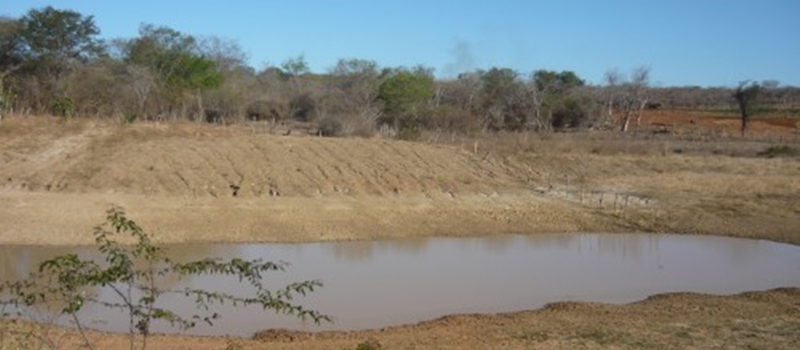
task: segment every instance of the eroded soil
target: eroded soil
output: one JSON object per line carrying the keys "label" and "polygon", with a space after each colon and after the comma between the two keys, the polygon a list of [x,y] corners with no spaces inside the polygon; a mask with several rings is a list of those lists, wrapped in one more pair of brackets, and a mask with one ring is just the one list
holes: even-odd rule
{"label": "eroded soil", "polygon": [[[767,136],[735,139],[732,125],[721,132],[703,125],[717,125],[699,115],[664,123],[666,116],[656,113],[644,121],[654,132],[632,137],[600,132],[567,135],[433,136],[417,143],[382,139],[332,139],[264,132],[252,126],[215,126],[192,124],[117,124],[32,117],[7,117],[0,127],[0,244],[91,244],[93,227],[103,222],[105,210],[116,204],[163,242],[224,241],[249,242],[294,242],[440,235],[457,236],[507,233],[598,232],[669,232],[750,237],[800,244],[800,162],[797,155],[760,156],[765,149],[780,142],[800,150],[792,123],[766,123],[753,129]],[[171,336],[157,338],[151,348],[224,349],[231,341],[248,349],[349,349],[369,338],[376,338],[386,349],[473,348],[796,348],[800,342],[800,293],[796,288],[729,297],[682,294],[664,296],[633,305],[557,304],[544,310],[506,315],[455,316],[385,331],[307,335],[281,332],[255,340],[206,339]],[[102,348],[126,347],[122,337],[98,334]]]}

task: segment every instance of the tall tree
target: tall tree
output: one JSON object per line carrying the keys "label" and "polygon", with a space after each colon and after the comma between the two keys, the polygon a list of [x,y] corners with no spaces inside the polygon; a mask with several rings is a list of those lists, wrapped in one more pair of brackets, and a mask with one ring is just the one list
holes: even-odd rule
{"label": "tall tree", "polygon": [[294,89],[293,94],[298,95],[304,93],[305,87],[303,77],[310,73],[310,68],[303,54],[288,59],[281,63],[281,69],[290,82],[293,89]]}
{"label": "tall tree", "polygon": [[536,70],[533,75],[533,79],[539,90],[546,91],[550,91],[557,94],[561,94],[572,88],[582,86],[586,83],[577,74],[571,71],[564,71],[560,72],[545,70]]}
{"label": "tall tree", "polygon": [[193,97],[197,104],[197,119],[201,120],[204,113],[202,94],[204,90],[216,88],[222,84],[223,77],[217,68],[216,62],[199,52],[196,39],[191,36],[167,27],[157,27],[150,25],[143,25],[140,29],[140,36],[123,44],[123,52],[124,60],[130,64],[146,67],[157,77],[162,91],[166,96],[171,105],[180,106],[184,117],[186,113],[186,102]]}
{"label": "tall tree", "polygon": [[402,138],[412,138],[417,137],[422,121],[425,117],[429,103],[434,96],[434,79],[431,71],[422,67],[418,67],[412,70],[400,69],[395,71],[379,86],[378,97],[384,104],[385,122],[398,130],[398,135]]}
{"label": "tall tree", "polygon": [[208,110],[206,116],[207,120],[229,121],[243,115],[254,95],[261,92],[255,88],[255,71],[247,65],[248,55],[237,41],[213,36],[209,36],[198,39],[199,53],[214,62],[216,66],[216,70],[220,72],[223,82],[219,88],[204,90],[203,95],[203,104]]}
{"label": "tall tree", "polygon": [[0,120],[2,120],[3,115],[10,108],[14,101],[15,97],[12,91],[8,90],[6,82],[6,78],[12,73],[20,67],[23,61],[19,47],[19,36],[21,27],[19,21],[10,18],[0,17]]}
{"label": "tall tree", "polygon": [[606,102],[607,116],[608,119],[613,121],[615,119],[614,116],[615,101],[619,85],[623,81],[622,74],[616,69],[611,69],[606,72],[604,76],[604,80],[606,84],[604,91],[607,98]]}
{"label": "tall tree", "polygon": [[494,67],[489,70],[481,73],[482,93],[482,102],[481,107],[485,125],[490,129],[498,130],[507,128],[514,129],[524,127],[527,123],[527,116],[525,113],[525,108],[521,108],[522,84],[519,78],[519,73],[513,69]]}
{"label": "tall tree", "polygon": [[126,62],[147,67],[164,82],[172,81],[180,68],[182,57],[192,53],[196,47],[196,41],[193,37],[167,27],[157,27],[147,24],[140,27],[139,37],[134,38],[123,44],[123,57]]}
{"label": "tall tree", "polygon": [[635,115],[639,124],[643,111],[648,101],[649,81],[650,68],[642,66],[634,70],[630,79],[626,81],[615,69],[606,73],[606,79],[607,87],[610,91],[609,107],[609,114],[613,113],[613,108],[614,100],[617,100],[617,108],[621,111],[620,130],[625,133],[629,128],[631,118]]}
{"label": "tall tree", "polygon": [[[534,111],[534,120],[537,124],[537,128],[540,130],[556,126],[562,127],[565,123],[553,120],[553,115],[556,109],[563,106],[569,92],[573,89],[584,85],[585,83],[577,74],[571,71],[563,71],[559,72],[546,70],[537,70],[531,75],[531,79],[527,85],[529,97],[532,103]],[[568,107],[574,109],[577,103],[573,101]],[[547,113],[542,113],[544,108]]]}
{"label": "tall tree", "polygon": [[22,26],[19,20],[4,17],[0,17],[0,73],[11,73],[20,67],[23,61],[20,38]]}
{"label": "tall tree", "polygon": [[734,99],[736,100],[740,110],[741,116],[741,132],[743,138],[747,128],[750,114],[756,101],[759,96],[762,89],[761,85],[755,82],[743,81],[739,85],[733,95]]}
{"label": "tall tree", "polygon": [[17,47],[28,66],[28,71],[39,79],[50,98],[63,94],[61,83],[64,77],[76,64],[88,61],[101,55],[104,51],[103,43],[97,38],[101,30],[94,23],[93,16],[84,16],[77,12],[69,10],[60,10],[48,6],[42,9],[33,9],[20,19],[20,29]]}
{"label": "tall tree", "polygon": [[381,112],[376,103],[378,88],[381,82],[381,74],[375,61],[360,59],[340,59],[334,67],[330,69],[328,85],[329,93],[328,106],[336,113],[349,113],[356,114],[364,123],[373,124],[379,117]]}
{"label": "tall tree", "polygon": [[215,36],[200,37],[197,41],[198,52],[207,58],[215,62],[217,69],[222,72],[247,71],[253,70],[247,64],[248,55],[237,41]]}

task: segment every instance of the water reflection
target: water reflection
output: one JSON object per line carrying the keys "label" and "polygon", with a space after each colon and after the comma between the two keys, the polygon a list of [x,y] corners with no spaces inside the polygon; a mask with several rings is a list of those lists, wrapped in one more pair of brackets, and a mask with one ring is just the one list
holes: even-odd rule
{"label": "water reflection", "polygon": [[[319,327],[256,309],[219,309],[224,319],[214,328],[198,328],[194,333],[247,335],[266,328],[288,328],[308,330],[340,330],[377,328],[435,318],[446,314],[502,312],[536,308],[549,302],[569,300],[608,302],[632,302],[657,293],[687,291],[724,294],[786,286],[800,286],[800,248],[771,242],[700,236],[603,234],[562,234],[558,235],[496,235],[485,238],[444,238],[301,244],[228,245],[220,244],[170,246],[171,256],[195,259],[207,256],[285,261],[292,263],[288,272],[269,274],[268,285],[279,287],[293,281],[319,279],[325,283],[324,288],[297,302],[335,317],[336,323]],[[3,276],[24,275],[41,248],[0,248]],[[235,294],[244,293],[233,279],[202,276],[197,278],[170,282],[181,288],[188,286]],[[93,317],[110,321],[103,329],[116,329],[119,316],[100,310],[91,310]],[[165,300],[165,304],[180,311],[191,312],[196,309],[192,302],[177,298]]]}
{"label": "water reflection", "polygon": [[9,245],[4,246],[0,244],[0,280],[5,281],[15,281],[27,277],[30,272],[38,268],[40,262],[53,257],[69,253],[75,253],[85,257],[91,250],[84,247],[40,247]]}
{"label": "water reflection", "polygon": [[[64,254],[76,254],[82,259],[88,259],[98,261],[103,261],[103,255],[98,252],[96,246],[36,246],[14,245],[0,245],[0,281],[12,281],[25,278],[32,272],[37,270],[41,262]],[[183,262],[206,257],[217,257],[216,252],[220,246],[212,244],[185,244],[187,245],[171,246],[165,248],[165,254],[175,261]]]}
{"label": "water reflection", "polygon": [[400,240],[357,241],[345,242],[338,242],[334,244],[326,244],[327,249],[329,249],[333,255],[339,259],[352,262],[369,261],[376,254],[380,254],[388,250],[407,253],[412,255],[421,253],[427,246],[430,238],[421,237],[419,238],[412,238]]}
{"label": "water reflection", "polygon": [[[103,265],[106,257],[93,246],[56,247],[50,246],[23,246],[7,245],[0,248],[0,283],[17,281],[30,278],[31,273],[37,273],[42,262],[60,256],[68,254],[76,254],[81,260],[92,260]],[[82,321],[96,328],[104,330],[118,330],[125,329],[127,320],[121,318],[119,310],[106,308],[92,304],[87,304],[79,315]],[[30,319],[37,322],[48,324],[57,323],[66,325],[72,324],[72,320],[64,316],[59,317],[59,312],[67,305],[57,299],[27,310]],[[181,262],[186,262],[196,259],[208,257],[214,257],[215,246],[207,244],[192,244],[165,248],[164,254],[174,261]],[[105,289],[98,287],[81,289],[81,293],[100,302],[120,303],[120,301],[110,288]],[[157,285],[164,290],[176,290],[192,283],[189,279],[175,275],[157,276]],[[17,310],[8,304],[3,311],[13,314]],[[9,295],[5,292],[0,292],[0,301],[8,299]],[[134,300],[138,299],[140,295],[134,291],[133,296]],[[166,330],[166,325],[162,325],[161,329]],[[143,262],[139,262],[140,266],[144,266]],[[183,309],[191,309],[188,305]]]}

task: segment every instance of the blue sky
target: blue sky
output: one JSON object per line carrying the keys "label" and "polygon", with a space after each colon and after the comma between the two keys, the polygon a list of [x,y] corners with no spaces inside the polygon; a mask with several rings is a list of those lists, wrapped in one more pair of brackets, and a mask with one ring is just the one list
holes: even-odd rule
{"label": "blue sky", "polygon": [[141,23],[165,25],[185,33],[200,36],[213,35],[238,41],[248,54],[251,65],[257,69],[303,54],[314,72],[324,72],[340,58],[358,58],[375,60],[383,67],[423,65],[433,67],[440,78],[477,68],[508,67],[527,73],[537,69],[572,70],[592,83],[601,83],[604,72],[615,68],[624,73],[641,66],[650,66],[653,85],[732,86],[745,79],[775,79],[786,85],[800,86],[800,0],[529,0],[515,1],[427,0],[230,0],[226,1],[142,0],[133,1],[67,0],[60,1],[4,0],[0,2],[0,15],[20,17],[30,9],[49,5],[94,16],[104,38],[135,37]]}

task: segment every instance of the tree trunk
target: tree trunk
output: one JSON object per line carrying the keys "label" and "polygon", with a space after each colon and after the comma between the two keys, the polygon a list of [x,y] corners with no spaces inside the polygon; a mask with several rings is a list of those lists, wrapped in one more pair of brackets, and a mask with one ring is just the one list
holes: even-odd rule
{"label": "tree trunk", "polygon": [[624,114],[623,121],[621,127],[621,131],[623,132],[627,132],[628,130],[631,117],[631,115],[629,111],[626,111]]}
{"label": "tree trunk", "polygon": [[638,127],[640,125],[643,112],[644,109],[647,103],[647,99],[642,99],[644,100],[640,101],[639,107],[637,113],[637,119],[636,121]]}
{"label": "tree trunk", "polygon": [[745,101],[744,100],[745,97],[737,97],[739,104],[741,115],[741,134],[743,138],[746,134],[746,130],[749,117],[747,110],[747,106]]}
{"label": "tree trunk", "polygon": [[198,88],[196,92],[197,99],[198,115],[197,120],[203,122],[201,121],[205,121],[205,114],[202,101],[202,92]]}
{"label": "tree trunk", "polygon": [[742,137],[744,137],[746,133],[746,130],[749,117],[747,112],[743,110],[742,114],[741,131]]}

